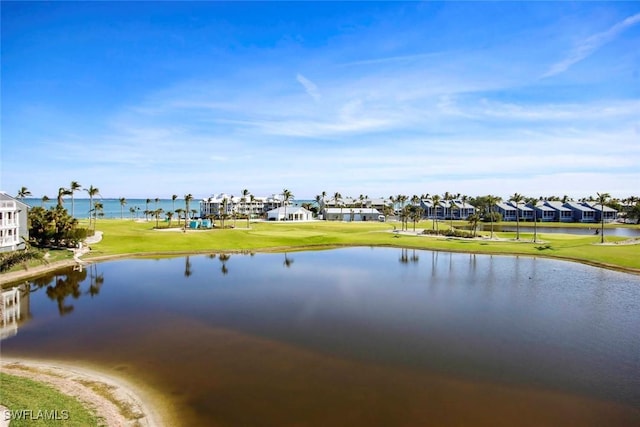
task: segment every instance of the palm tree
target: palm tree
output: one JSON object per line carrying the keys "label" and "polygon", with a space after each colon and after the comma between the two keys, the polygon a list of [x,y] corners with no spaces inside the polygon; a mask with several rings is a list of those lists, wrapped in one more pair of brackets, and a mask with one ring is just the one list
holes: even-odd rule
{"label": "palm tree", "polygon": [[509,200],[515,203],[516,211],[516,230],[517,228],[516,236],[516,240],[520,240],[519,231],[519,215],[520,217],[519,208],[519,203],[523,201],[523,197],[522,195],[518,193],[514,193]]}
{"label": "palm tree", "polygon": [[131,214],[131,218],[132,220],[134,219],[134,215],[136,211],[137,210],[133,207],[131,207],[130,206],[129,211]]}
{"label": "palm tree", "polygon": [[33,194],[27,189],[28,188],[24,186],[22,187],[21,187],[16,196],[16,198],[21,200],[28,196],[30,196]]}
{"label": "palm tree", "polygon": [[123,219],[123,209],[127,202],[126,199],[127,198],[121,197],[119,200],[121,208],[121,219]]}
{"label": "palm tree", "polygon": [[282,195],[283,193],[284,211],[284,219],[287,220],[287,206],[289,202],[293,197],[293,195],[288,189],[284,189]]}
{"label": "palm tree", "polygon": [[169,211],[167,211],[166,214],[165,214],[168,220],[168,227],[171,227],[171,223],[173,215],[173,212]]}
{"label": "palm tree", "polygon": [[[93,204],[93,197],[99,194],[99,189],[90,184],[90,188],[85,188],[90,198],[90,211]],[[91,215],[89,215],[89,226],[91,226]]]}
{"label": "palm tree", "polygon": [[172,198],[171,196],[173,207],[172,205],[172,210],[175,211],[175,201],[178,197],[178,195],[174,194],[173,193]]}
{"label": "palm tree", "polygon": [[71,193],[72,205],[72,211],[71,216],[74,217],[74,194],[75,192],[80,190],[81,189],[81,185],[76,181],[72,181],[70,185],[69,189]]}
{"label": "palm tree", "polygon": [[155,209],[152,213],[156,220],[156,228],[159,228],[159,219],[160,215],[165,211],[161,208],[157,208],[159,209]]}
{"label": "palm tree", "polygon": [[145,220],[149,221],[148,220],[148,216],[150,212],[149,210],[149,206],[148,206],[151,201],[151,199],[147,198],[145,202]]}
{"label": "palm tree", "polygon": [[[340,203],[342,199],[342,195],[338,192],[335,192],[334,195],[334,202],[336,206],[337,207],[339,203]],[[342,218],[342,205],[340,205],[340,218]]]}
{"label": "palm tree", "polygon": [[475,239],[476,235],[476,232],[478,224],[480,220],[480,216],[477,212],[473,214],[468,216],[468,221],[473,231],[473,236]]}
{"label": "palm tree", "polygon": [[44,207],[44,204],[50,200],[50,199],[47,195],[43,195],[41,199],[42,201],[41,206]]}
{"label": "palm tree", "polygon": [[184,211],[182,208],[179,208],[175,210],[175,212],[178,216],[178,227],[180,224],[181,220],[181,216]]}
{"label": "palm tree", "polygon": [[185,224],[186,226],[186,221],[188,221],[189,217],[190,207],[190,203],[193,199],[193,195],[191,193],[184,195],[185,203]]}
{"label": "palm tree", "polygon": [[94,231],[96,224],[98,215],[99,216],[103,216],[103,204],[100,202],[95,202],[92,211],[93,209],[94,221]]}
{"label": "palm tree", "polygon": [[610,198],[611,197],[609,193],[597,193],[597,197],[596,200],[599,205],[600,203],[601,209],[601,243],[604,243],[604,207],[607,202]]}
{"label": "palm tree", "polygon": [[70,190],[63,187],[60,187],[58,191],[57,202],[57,206],[59,207],[63,207],[64,200],[63,197],[72,194]]}
{"label": "palm tree", "polygon": [[499,196],[488,195],[486,197],[491,225],[491,239],[495,238],[494,237],[494,214],[493,216],[494,210],[494,205],[501,201],[502,200]]}
{"label": "palm tree", "polygon": [[433,228],[435,229],[436,233],[437,235],[438,233],[438,224],[437,226],[438,220],[438,211],[437,209],[441,200],[441,197],[437,194],[431,195],[431,199],[434,211],[433,224]]}
{"label": "palm tree", "polygon": [[243,203],[243,208],[245,215],[246,213],[247,225],[247,229],[249,226],[249,224],[250,208],[248,212],[247,207],[247,197],[250,193],[248,189],[243,189],[241,193],[242,194],[242,198],[241,199]]}

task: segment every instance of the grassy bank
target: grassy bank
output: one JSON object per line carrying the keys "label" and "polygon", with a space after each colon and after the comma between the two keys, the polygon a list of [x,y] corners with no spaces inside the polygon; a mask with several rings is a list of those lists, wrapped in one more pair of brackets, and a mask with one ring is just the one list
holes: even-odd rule
{"label": "grassy bank", "polygon": [[54,389],[53,387],[25,378],[18,377],[0,372],[0,388],[2,392],[0,398],[0,403],[8,408],[13,413],[10,426],[42,426],[59,425],[85,427],[102,425],[97,417],[83,406],[79,401]]}
{"label": "grassy bank", "polygon": [[[235,229],[219,229],[200,231],[159,231],[153,229],[154,223],[114,220],[98,221],[97,229],[104,232],[103,240],[92,246],[92,252],[85,259],[122,255],[150,253],[175,253],[237,251],[265,251],[301,249],[340,246],[392,246],[450,251],[495,254],[514,254],[553,257],[618,268],[640,272],[640,245],[616,245],[626,238],[607,236],[605,240],[612,245],[599,245],[600,236],[547,233],[538,233],[538,243],[532,243],[533,233],[529,230],[521,230],[521,241],[515,241],[513,232],[496,233],[496,237],[508,240],[468,239],[456,239],[410,235],[389,232],[400,227],[400,223],[384,223],[370,222],[354,223],[332,222],[290,223],[251,223],[247,230],[245,221],[238,221]],[[432,221],[422,221],[417,224],[417,229],[432,228]],[[446,223],[438,223],[442,231],[450,226]],[[488,232],[483,232],[482,236],[488,236]],[[408,230],[414,230],[411,223]]]}

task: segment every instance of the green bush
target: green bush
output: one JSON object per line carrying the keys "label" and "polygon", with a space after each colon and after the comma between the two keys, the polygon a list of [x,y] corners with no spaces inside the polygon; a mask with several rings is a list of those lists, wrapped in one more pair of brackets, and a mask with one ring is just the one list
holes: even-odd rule
{"label": "green bush", "polygon": [[44,255],[41,251],[34,249],[26,249],[24,250],[15,251],[4,254],[0,257],[0,272],[4,272],[10,270],[14,265],[25,264],[32,260],[40,260],[44,262]]}

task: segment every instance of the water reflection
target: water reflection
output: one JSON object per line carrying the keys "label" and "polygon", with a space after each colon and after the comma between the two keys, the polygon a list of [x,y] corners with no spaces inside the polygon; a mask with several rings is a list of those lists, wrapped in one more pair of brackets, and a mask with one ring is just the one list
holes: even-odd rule
{"label": "water reflection", "polygon": [[25,322],[31,318],[30,307],[30,300],[29,295],[31,286],[27,283],[4,290],[0,293],[0,316],[2,320],[0,327],[0,341],[11,337],[17,335],[18,331],[18,326]]}
{"label": "water reflection", "polygon": [[[153,260],[123,260],[94,265],[83,273],[69,271],[31,282],[31,311],[44,321],[27,323],[2,349],[8,354],[76,358],[112,366],[127,364],[144,380],[156,380],[169,393],[176,391],[181,407],[194,413],[191,425],[251,425],[255,419],[242,419],[242,413],[263,416],[273,425],[299,424],[311,414],[325,413],[327,405],[338,408],[323,424],[336,425],[353,414],[354,425],[371,425],[349,411],[357,407],[394,425],[406,415],[405,425],[420,425],[425,418],[411,418],[403,408],[428,408],[424,416],[442,406],[430,399],[435,395],[461,403],[460,412],[524,405],[536,417],[546,413],[533,399],[507,403],[505,394],[492,398],[486,384],[500,384],[512,396],[510,386],[546,390],[612,400],[626,405],[640,400],[640,338],[636,332],[640,321],[640,277],[570,263],[529,257],[492,256],[391,248],[350,248],[336,250],[248,256],[217,254]],[[474,383],[465,391],[435,387],[434,374]],[[553,401],[555,393],[543,394]],[[561,419],[570,421],[575,412]],[[478,393],[464,397],[473,388]]]}

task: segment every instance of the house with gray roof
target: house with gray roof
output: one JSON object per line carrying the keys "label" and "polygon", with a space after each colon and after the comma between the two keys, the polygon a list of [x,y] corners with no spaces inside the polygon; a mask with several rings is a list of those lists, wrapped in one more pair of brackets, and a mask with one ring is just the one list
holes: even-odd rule
{"label": "house with gray roof", "polygon": [[586,203],[584,204],[590,207],[595,211],[595,219],[597,222],[601,222],[604,215],[604,222],[612,222],[616,220],[618,214],[617,210],[605,205],[603,206],[599,204],[595,203]]}
{"label": "house with gray roof", "polygon": [[596,222],[596,211],[592,208],[585,204],[577,202],[569,201],[564,204],[565,207],[571,209],[574,221],[577,222],[587,223]]}
{"label": "house with gray roof", "polygon": [[560,201],[544,201],[542,205],[550,207],[555,211],[555,215],[554,221],[559,222],[574,222],[573,210],[566,206]]}

